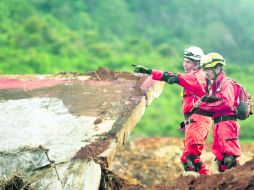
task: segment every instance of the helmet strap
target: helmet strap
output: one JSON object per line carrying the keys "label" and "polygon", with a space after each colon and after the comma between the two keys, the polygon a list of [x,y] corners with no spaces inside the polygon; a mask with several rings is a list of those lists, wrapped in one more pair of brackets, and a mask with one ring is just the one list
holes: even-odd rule
{"label": "helmet strap", "polygon": [[215,76],[215,77],[214,81],[218,76],[218,75],[215,70],[215,68],[213,69],[212,70]]}
{"label": "helmet strap", "polygon": [[194,70],[196,70],[200,69],[200,61],[193,61],[194,66]]}
{"label": "helmet strap", "polygon": [[219,73],[217,74],[215,70],[217,67],[214,67],[212,70],[215,76],[215,79],[213,80],[216,80],[218,76],[219,76],[222,71],[222,68],[221,68]]}

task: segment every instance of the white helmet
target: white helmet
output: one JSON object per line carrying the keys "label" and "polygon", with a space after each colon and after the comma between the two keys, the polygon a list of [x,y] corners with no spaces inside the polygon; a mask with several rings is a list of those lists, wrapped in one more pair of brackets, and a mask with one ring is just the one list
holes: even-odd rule
{"label": "white helmet", "polygon": [[204,54],[203,50],[200,48],[196,46],[192,46],[184,50],[184,58],[187,58],[193,61],[200,61],[201,58]]}

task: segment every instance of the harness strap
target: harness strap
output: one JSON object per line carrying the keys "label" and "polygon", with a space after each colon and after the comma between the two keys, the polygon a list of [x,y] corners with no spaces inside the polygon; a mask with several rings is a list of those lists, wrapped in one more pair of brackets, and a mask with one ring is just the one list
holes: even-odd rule
{"label": "harness strap", "polygon": [[193,112],[196,114],[202,115],[205,116],[212,117],[213,115],[213,113],[208,111],[197,109]]}
{"label": "harness strap", "polygon": [[195,109],[194,109],[188,113],[186,114],[184,114],[184,115],[186,119],[191,116],[191,115],[195,113],[196,114],[205,116],[210,117],[214,116],[213,115],[213,113],[208,111],[202,110],[197,108]]}
{"label": "harness strap", "polygon": [[236,121],[237,119],[238,118],[234,115],[223,115],[225,116],[220,116],[214,119],[214,123],[218,123],[223,121],[234,120]]}
{"label": "harness strap", "polygon": [[188,120],[184,122],[185,124],[185,126],[190,125],[190,124],[195,122],[194,121],[193,119],[189,120]]}

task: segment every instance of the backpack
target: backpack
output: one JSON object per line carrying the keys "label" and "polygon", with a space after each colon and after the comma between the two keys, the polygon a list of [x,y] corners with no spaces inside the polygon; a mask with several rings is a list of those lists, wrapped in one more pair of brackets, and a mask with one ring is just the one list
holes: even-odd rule
{"label": "backpack", "polygon": [[235,100],[234,105],[236,113],[237,118],[240,120],[244,120],[248,118],[249,116],[253,114],[252,104],[253,100],[253,96],[252,94],[247,92],[245,88],[246,87],[244,87],[236,81],[232,80],[234,85]]}

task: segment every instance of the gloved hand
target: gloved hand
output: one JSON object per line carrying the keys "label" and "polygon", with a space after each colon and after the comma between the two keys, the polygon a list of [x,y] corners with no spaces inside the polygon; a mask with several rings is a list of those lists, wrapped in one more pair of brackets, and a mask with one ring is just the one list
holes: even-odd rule
{"label": "gloved hand", "polygon": [[140,73],[149,74],[149,76],[152,72],[152,70],[144,67],[140,65],[138,65],[132,64],[132,65],[134,68],[134,72],[136,73]]}
{"label": "gloved hand", "polygon": [[178,129],[180,132],[184,133],[185,131],[185,125],[184,121],[180,123]]}
{"label": "gloved hand", "polygon": [[178,76],[170,72],[166,73],[164,73],[162,77],[162,80],[170,84],[178,83],[179,81],[179,80]]}

